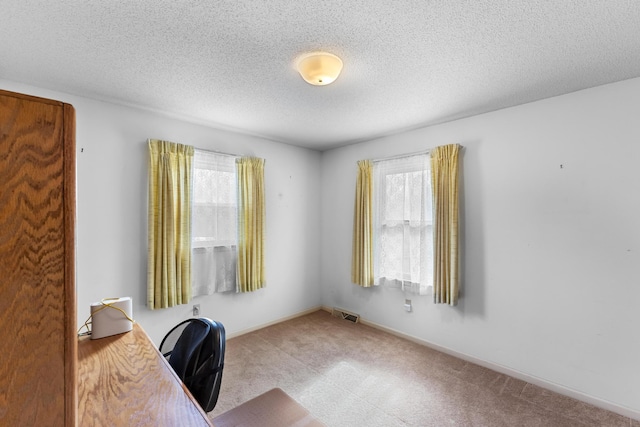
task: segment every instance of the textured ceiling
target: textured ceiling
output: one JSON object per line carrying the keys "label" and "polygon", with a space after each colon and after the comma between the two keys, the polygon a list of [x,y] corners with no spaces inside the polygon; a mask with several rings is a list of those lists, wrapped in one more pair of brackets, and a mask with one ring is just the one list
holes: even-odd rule
{"label": "textured ceiling", "polygon": [[[0,78],[83,96],[161,111],[220,128],[235,130],[292,144],[321,150],[634,77],[640,76],[640,0],[504,0],[436,1],[334,0],[208,1],[152,0],[121,1],[105,0],[0,0]],[[306,84],[292,67],[297,55],[320,48],[341,56],[344,62],[343,74],[333,84],[319,88]]]}

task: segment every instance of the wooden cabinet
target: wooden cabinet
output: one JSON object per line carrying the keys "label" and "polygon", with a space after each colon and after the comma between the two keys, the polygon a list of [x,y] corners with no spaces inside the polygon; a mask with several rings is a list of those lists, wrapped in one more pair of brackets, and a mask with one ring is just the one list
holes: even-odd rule
{"label": "wooden cabinet", "polygon": [[75,426],[77,410],[76,363],[77,356],[74,235],[75,231],[75,115],[72,105],[0,90],[0,425],[15,426]]}

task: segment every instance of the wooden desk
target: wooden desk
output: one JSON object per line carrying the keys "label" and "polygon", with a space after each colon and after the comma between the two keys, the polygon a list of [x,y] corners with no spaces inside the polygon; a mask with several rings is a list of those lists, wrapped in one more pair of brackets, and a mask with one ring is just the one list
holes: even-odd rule
{"label": "wooden desk", "polygon": [[131,332],[90,341],[89,337],[80,338],[78,344],[78,422],[79,427],[92,426],[212,426],[206,415],[140,326],[136,324]]}

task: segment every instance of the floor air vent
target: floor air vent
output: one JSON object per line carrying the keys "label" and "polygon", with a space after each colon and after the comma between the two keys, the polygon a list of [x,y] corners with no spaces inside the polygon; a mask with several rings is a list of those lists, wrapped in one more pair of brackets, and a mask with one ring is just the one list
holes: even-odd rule
{"label": "floor air vent", "polygon": [[333,307],[332,312],[332,316],[337,317],[353,322],[354,323],[358,323],[359,321],[360,316],[357,314],[352,313],[342,309]]}

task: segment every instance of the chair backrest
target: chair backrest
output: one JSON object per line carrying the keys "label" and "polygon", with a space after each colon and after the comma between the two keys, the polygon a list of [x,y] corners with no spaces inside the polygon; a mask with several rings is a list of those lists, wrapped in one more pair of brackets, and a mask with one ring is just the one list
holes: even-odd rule
{"label": "chair backrest", "polygon": [[225,331],[222,324],[206,318],[193,318],[180,323],[167,334],[160,345],[160,350],[179,377],[184,383],[197,401],[206,412],[213,410],[217,401],[220,389],[224,362],[225,342]]}

